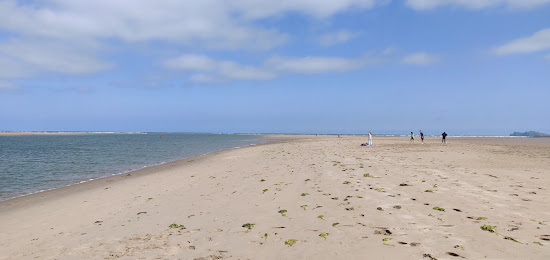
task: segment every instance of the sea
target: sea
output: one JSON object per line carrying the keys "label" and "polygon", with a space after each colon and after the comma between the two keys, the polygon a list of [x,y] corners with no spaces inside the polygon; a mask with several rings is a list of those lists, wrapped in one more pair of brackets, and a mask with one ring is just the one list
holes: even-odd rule
{"label": "sea", "polygon": [[240,148],[265,142],[262,135],[242,134],[167,133],[82,133],[74,135],[30,135],[0,136],[0,201],[67,186],[124,173],[181,159],[212,153],[223,150]]}

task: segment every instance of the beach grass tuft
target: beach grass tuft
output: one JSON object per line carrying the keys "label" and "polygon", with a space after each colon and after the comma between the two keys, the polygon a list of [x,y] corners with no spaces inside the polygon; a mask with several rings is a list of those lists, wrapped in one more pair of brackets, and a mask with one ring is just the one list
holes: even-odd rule
{"label": "beach grass tuft", "polygon": [[285,241],[285,245],[293,246],[297,241],[296,239],[289,239]]}
{"label": "beach grass tuft", "polygon": [[249,230],[250,230],[256,225],[253,223],[245,223],[247,224],[243,224],[242,227],[244,227],[248,229]]}

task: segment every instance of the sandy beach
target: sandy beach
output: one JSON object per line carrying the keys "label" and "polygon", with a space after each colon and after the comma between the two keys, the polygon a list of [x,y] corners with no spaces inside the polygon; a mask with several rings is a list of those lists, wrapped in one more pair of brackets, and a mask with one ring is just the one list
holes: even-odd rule
{"label": "sandy beach", "polygon": [[427,138],[427,144],[409,143],[408,137],[374,137],[374,147],[362,147],[368,138],[356,136],[270,136],[276,142],[220,152],[178,161],[134,172],[6,201],[0,203],[0,259],[550,259],[550,138],[448,138],[449,143],[442,144],[440,138]]}

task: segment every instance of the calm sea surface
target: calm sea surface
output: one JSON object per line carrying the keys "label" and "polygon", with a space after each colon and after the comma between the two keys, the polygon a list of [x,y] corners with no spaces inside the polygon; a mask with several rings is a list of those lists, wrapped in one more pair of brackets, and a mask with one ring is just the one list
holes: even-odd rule
{"label": "calm sea surface", "polygon": [[160,138],[160,133],[149,133],[145,134],[103,134],[81,135],[43,135],[21,136],[0,136],[0,201],[16,197],[103,177],[119,174],[138,169],[180,159],[248,145],[260,143],[260,135],[218,134],[201,134],[167,133]]}

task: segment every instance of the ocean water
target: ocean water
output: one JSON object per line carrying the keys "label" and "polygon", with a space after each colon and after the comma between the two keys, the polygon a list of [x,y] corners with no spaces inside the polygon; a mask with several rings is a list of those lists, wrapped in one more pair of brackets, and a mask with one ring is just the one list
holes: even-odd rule
{"label": "ocean water", "polygon": [[260,135],[164,133],[160,138],[160,133],[138,133],[134,134],[42,135],[14,136],[0,136],[0,201],[95,179],[119,174],[167,162],[228,149],[261,143]]}

